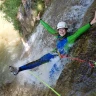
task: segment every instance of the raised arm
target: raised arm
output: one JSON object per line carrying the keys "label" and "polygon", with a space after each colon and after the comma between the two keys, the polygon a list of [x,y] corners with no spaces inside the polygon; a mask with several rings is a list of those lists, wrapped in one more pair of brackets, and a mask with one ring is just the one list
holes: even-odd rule
{"label": "raised arm", "polygon": [[55,29],[54,29],[49,25],[41,19],[40,18],[40,11],[38,15],[36,18],[38,20],[40,20],[40,22],[48,32],[54,35],[57,35],[57,33]]}
{"label": "raised arm", "polygon": [[72,42],[72,43],[81,35],[88,30],[91,26],[92,25],[96,23],[96,10],[95,13],[94,17],[91,22],[80,28],[72,35],[67,38],[68,40],[68,42]]}
{"label": "raised arm", "polygon": [[72,43],[81,35],[85,32],[91,27],[90,23],[89,23],[84,26],[80,28],[72,35],[68,37],[67,36],[68,42],[72,42]]}
{"label": "raised arm", "polygon": [[40,22],[48,32],[54,35],[57,35],[57,33],[55,29],[54,29],[49,25],[41,19],[40,18]]}

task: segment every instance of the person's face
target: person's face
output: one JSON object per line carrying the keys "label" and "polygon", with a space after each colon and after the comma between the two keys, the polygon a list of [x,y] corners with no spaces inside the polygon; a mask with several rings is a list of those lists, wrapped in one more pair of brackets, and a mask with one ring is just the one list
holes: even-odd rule
{"label": "person's face", "polygon": [[68,30],[64,28],[60,28],[59,30],[58,28],[58,32],[60,36],[62,36],[66,35],[67,31]]}

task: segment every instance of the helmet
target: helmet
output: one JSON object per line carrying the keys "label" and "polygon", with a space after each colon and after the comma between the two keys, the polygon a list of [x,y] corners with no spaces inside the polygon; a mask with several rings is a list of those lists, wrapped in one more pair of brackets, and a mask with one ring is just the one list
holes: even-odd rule
{"label": "helmet", "polygon": [[65,24],[67,23],[62,21],[57,24],[57,29],[64,28],[68,28],[67,24]]}

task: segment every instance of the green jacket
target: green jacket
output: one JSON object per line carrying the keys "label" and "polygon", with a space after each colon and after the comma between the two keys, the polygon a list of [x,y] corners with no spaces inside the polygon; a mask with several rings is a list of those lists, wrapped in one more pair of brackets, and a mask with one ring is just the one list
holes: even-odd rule
{"label": "green jacket", "polygon": [[[57,44],[57,49],[60,53],[61,54],[65,54],[67,51],[68,53],[68,51],[71,46],[72,44],[73,46],[73,44],[77,38],[85,32],[91,27],[90,23],[87,24],[80,28],[72,35],[60,40],[58,40],[56,46]],[[55,35],[58,39],[59,35],[58,32],[49,25],[42,20],[40,20],[40,22],[49,33]],[[63,53],[62,51],[63,49]],[[62,37],[61,36],[61,38],[62,38]]]}

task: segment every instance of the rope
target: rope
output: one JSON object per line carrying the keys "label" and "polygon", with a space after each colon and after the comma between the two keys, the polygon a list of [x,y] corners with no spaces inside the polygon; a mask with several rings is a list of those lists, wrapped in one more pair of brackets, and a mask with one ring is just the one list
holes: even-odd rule
{"label": "rope", "polygon": [[[32,74],[34,77],[37,78],[37,80],[38,80],[43,83],[45,86],[47,86],[48,88],[51,89],[51,91],[53,91],[57,96],[62,96],[56,91],[51,87],[47,83],[42,80],[39,77],[32,73],[32,71],[29,71],[30,74]],[[80,62],[87,62],[87,61],[78,58],[74,58],[67,55],[59,55],[60,56],[60,58],[68,58],[72,60],[75,60]],[[93,68],[96,65],[96,61],[92,61],[92,60],[90,60],[88,61],[89,64]],[[92,64],[91,62],[93,62]],[[91,61],[91,62],[90,61]],[[94,63],[94,64],[93,63]]]}
{"label": "rope", "polygon": [[[81,62],[88,62],[89,64],[92,68],[96,66],[96,61],[90,60],[89,61],[83,60],[79,58],[69,57],[71,56],[65,55],[60,55],[60,58],[69,58],[71,60],[75,60]],[[90,61],[91,61],[91,62],[90,63]],[[93,63],[92,64],[92,62],[93,62]]]}
{"label": "rope", "polygon": [[31,73],[36,79],[37,77],[37,81],[38,80],[41,82],[50,89],[58,96],[62,96],[57,92],[45,82],[39,78],[39,77],[32,73],[32,71],[29,71],[30,75]]}

